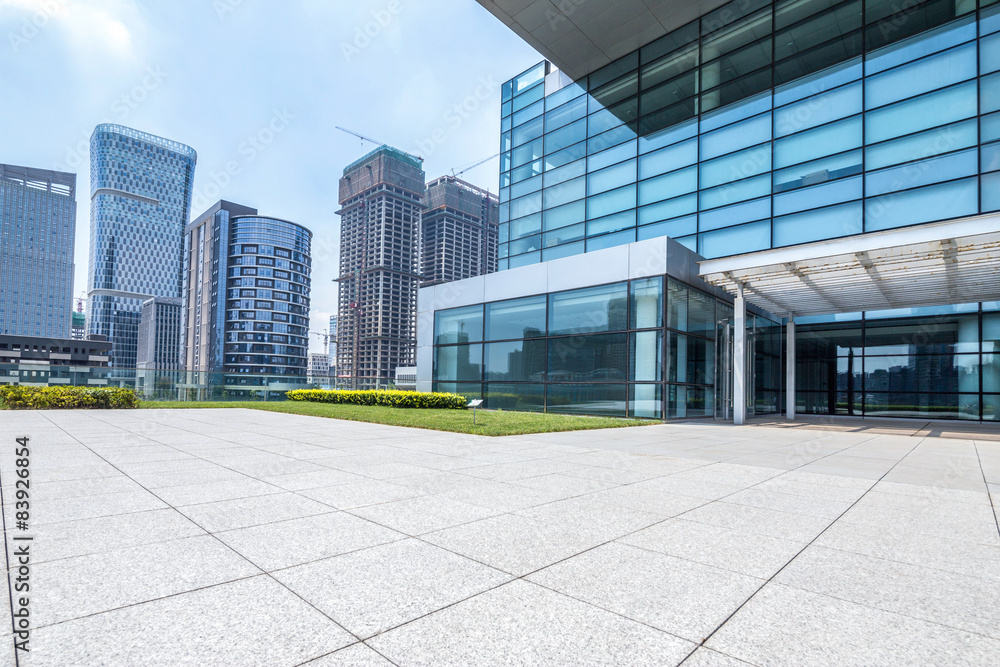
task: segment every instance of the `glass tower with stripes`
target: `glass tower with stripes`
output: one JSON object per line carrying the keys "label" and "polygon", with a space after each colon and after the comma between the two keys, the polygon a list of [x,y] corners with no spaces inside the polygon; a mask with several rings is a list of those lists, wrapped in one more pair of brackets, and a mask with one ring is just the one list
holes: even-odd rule
{"label": "glass tower with stripes", "polygon": [[111,366],[120,369],[135,369],[140,316],[143,302],[153,297],[181,298],[184,229],[190,214],[194,171],[197,159],[196,151],[183,144],[119,125],[103,124],[97,127],[91,138],[91,216],[88,299],[88,333],[105,335],[112,343]]}

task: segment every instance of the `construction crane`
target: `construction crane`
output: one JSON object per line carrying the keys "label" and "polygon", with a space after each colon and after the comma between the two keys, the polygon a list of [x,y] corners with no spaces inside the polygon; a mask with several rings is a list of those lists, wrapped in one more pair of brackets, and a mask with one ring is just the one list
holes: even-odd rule
{"label": "construction crane", "polygon": [[84,303],[87,298],[87,293],[85,290],[81,290],[77,299],[77,312],[84,313]]}
{"label": "construction crane", "polygon": [[309,332],[315,335],[323,337],[324,347],[324,354],[329,355],[329,347],[330,335],[326,329],[322,331],[311,331]]}
{"label": "construction crane", "polygon": [[[364,142],[365,141],[369,142],[377,146],[389,146],[386,142],[379,141],[348,129],[340,126],[336,126],[336,129],[344,132],[359,138]],[[406,153],[406,154],[422,163],[425,160],[419,156]]]}
{"label": "construction crane", "polygon": [[500,156],[500,152],[489,157],[479,161],[461,170],[456,173],[454,168],[452,170],[452,176],[457,178],[463,174],[492,160]]}

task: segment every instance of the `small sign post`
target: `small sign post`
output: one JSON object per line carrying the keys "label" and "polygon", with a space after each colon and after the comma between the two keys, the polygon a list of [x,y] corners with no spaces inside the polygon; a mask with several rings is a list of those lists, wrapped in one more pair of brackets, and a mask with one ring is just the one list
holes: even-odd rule
{"label": "small sign post", "polygon": [[476,424],[476,408],[483,403],[483,399],[475,399],[470,402],[467,407],[472,407],[474,415],[474,419],[473,423]]}

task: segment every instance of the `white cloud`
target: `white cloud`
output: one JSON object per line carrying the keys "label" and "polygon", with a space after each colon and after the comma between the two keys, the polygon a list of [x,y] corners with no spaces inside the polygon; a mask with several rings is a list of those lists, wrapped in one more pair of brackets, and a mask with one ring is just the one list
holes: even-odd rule
{"label": "white cloud", "polygon": [[134,3],[129,0],[0,0],[0,17],[8,20],[13,27],[19,23],[33,26],[39,30],[55,29],[59,31],[76,56],[86,59],[93,58],[104,61],[109,56],[118,60],[129,60],[135,57],[133,33],[142,29],[142,22]]}

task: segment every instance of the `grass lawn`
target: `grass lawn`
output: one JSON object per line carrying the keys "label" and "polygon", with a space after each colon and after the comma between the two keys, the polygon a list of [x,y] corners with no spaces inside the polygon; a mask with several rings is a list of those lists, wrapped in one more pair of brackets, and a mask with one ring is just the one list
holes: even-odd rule
{"label": "grass lawn", "polygon": [[172,408],[244,408],[400,426],[492,436],[498,436],[649,425],[661,422],[655,420],[647,420],[505,411],[478,410],[474,426],[472,410],[418,409],[286,401],[276,402],[171,402],[143,401],[139,406],[144,409]]}

